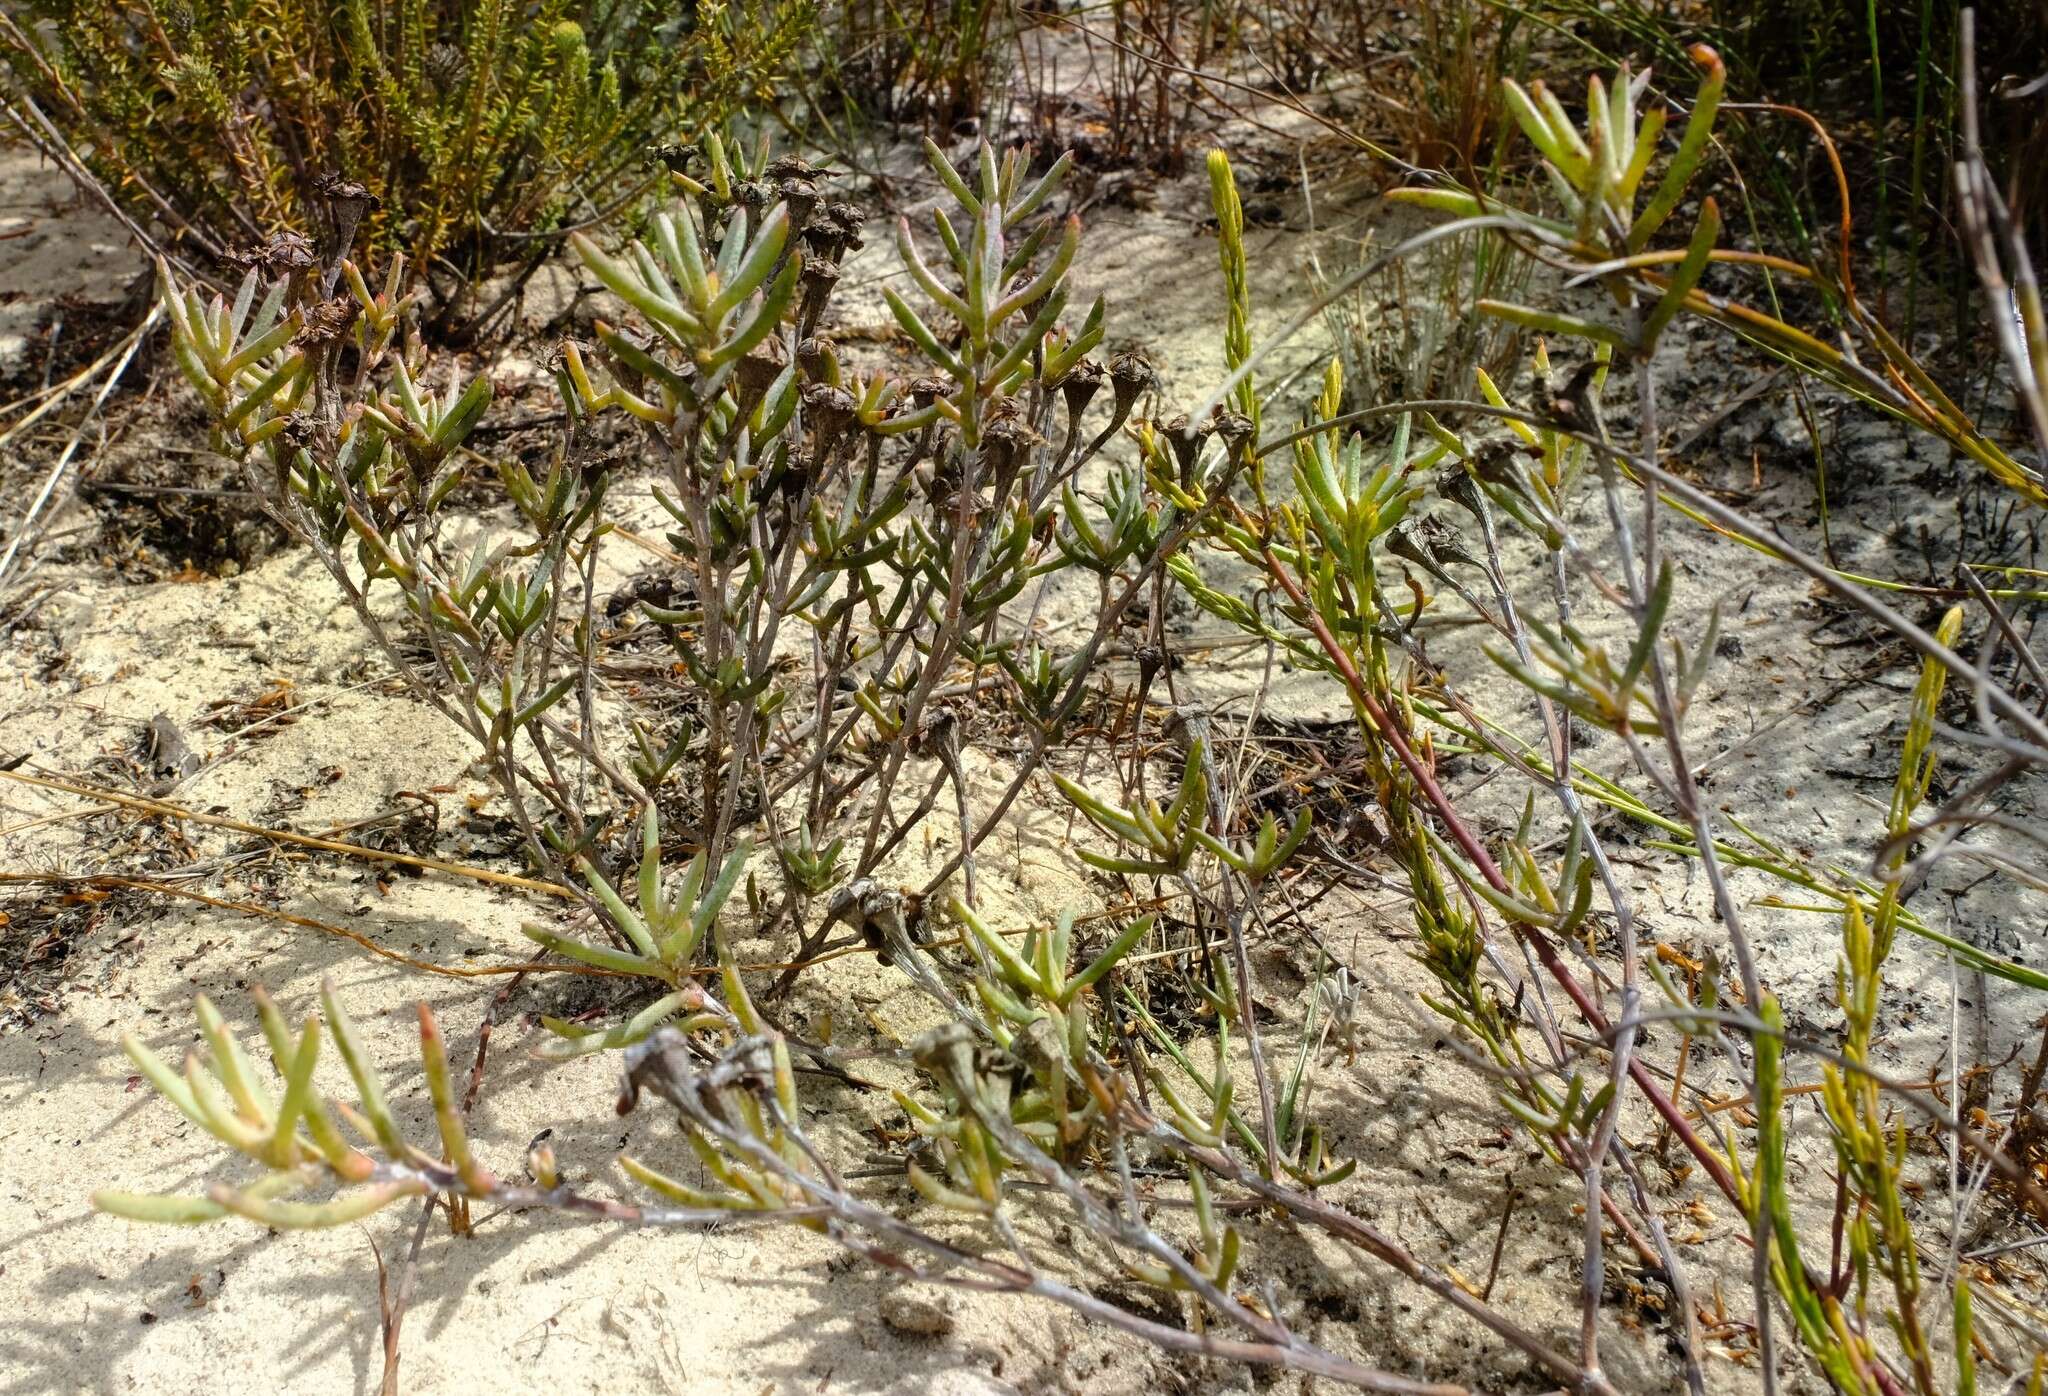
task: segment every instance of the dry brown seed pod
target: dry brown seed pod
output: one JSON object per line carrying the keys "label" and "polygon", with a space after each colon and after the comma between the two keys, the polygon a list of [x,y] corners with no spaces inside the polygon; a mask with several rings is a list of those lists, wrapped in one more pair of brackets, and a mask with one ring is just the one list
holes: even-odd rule
{"label": "dry brown seed pod", "polygon": [[798,365],[803,376],[810,381],[824,381],[829,379],[831,367],[836,361],[836,344],[827,336],[809,336],[798,342],[796,352]]}
{"label": "dry brown seed pod", "polygon": [[1512,484],[1516,482],[1515,472],[1510,465],[1519,448],[1519,444],[1513,440],[1501,439],[1482,445],[1472,462],[1472,469],[1479,479],[1488,483]]}
{"label": "dry brown seed pod", "polygon": [[735,379],[742,393],[751,397],[755,401],[771,387],[788,365],[788,352],[779,338],[771,336],[762,341],[754,350],[741,358],[735,368]]}
{"label": "dry brown seed pod", "polygon": [[1078,417],[1099,390],[1107,376],[1102,365],[1094,359],[1084,357],[1054,384],[1061,392],[1069,417]]}
{"label": "dry brown seed pod", "polygon": [[1156,373],[1148,361],[1134,351],[1115,355],[1110,361],[1109,372],[1116,410],[1120,419],[1127,412],[1140,394],[1157,383]]}
{"label": "dry brown seed pod", "polygon": [[1047,444],[1045,438],[1037,433],[1025,418],[1023,401],[1016,397],[1003,397],[992,400],[984,411],[982,430],[983,441],[1009,451],[1024,451],[1033,446]]}
{"label": "dry brown seed pod", "polygon": [[815,325],[821,316],[840,276],[836,263],[821,255],[803,254],[803,269],[800,279],[800,291],[799,324],[807,328]]}
{"label": "dry brown seed pod", "polygon": [[1184,484],[1192,479],[1202,443],[1216,430],[1213,420],[1192,425],[1185,414],[1177,414],[1159,424],[1159,430],[1173,450],[1181,479]]}
{"label": "dry brown seed pod", "polygon": [[1240,445],[1250,440],[1255,430],[1254,423],[1248,415],[1239,412],[1224,410],[1219,407],[1212,413],[1211,428],[1226,444],[1234,455]]}
{"label": "dry brown seed pod", "polygon": [[860,878],[835,890],[827,905],[828,924],[843,921],[859,934],[866,945],[877,954],[877,962],[885,966],[895,964],[894,951],[898,942],[909,947],[923,939],[924,897],[908,888],[888,889],[868,878]]}
{"label": "dry brown seed pod", "polygon": [[317,424],[311,415],[303,411],[294,411],[286,417],[279,434],[280,438],[289,445],[298,448],[310,447],[316,439],[318,431]]}
{"label": "dry brown seed pod", "polygon": [[1455,530],[1435,515],[1425,515],[1416,521],[1416,530],[1422,544],[1426,548],[1431,559],[1441,566],[1457,563],[1479,566],[1478,560],[1465,549]]}
{"label": "dry brown seed pod", "polygon": [[1436,480],[1436,489],[1439,496],[1463,507],[1476,516],[1482,515],[1481,501],[1473,481],[1463,463],[1454,460],[1439,473]]}
{"label": "dry brown seed pod", "polygon": [[938,704],[928,713],[910,744],[910,754],[922,759],[951,754],[951,744],[956,738],[959,718],[951,704]]}
{"label": "dry brown seed pod", "polygon": [[1012,423],[1000,423],[986,431],[983,436],[983,456],[989,471],[988,479],[998,498],[1028,460],[1032,446],[1044,443],[1044,439],[1020,421]]}
{"label": "dry brown seed pod", "polygon": [[826,260],[836,262],[843,243],[840,233],[823,217],[814,219],[801,228],[798,235],[805,248],[811,253]]}
{"label": "dry brown seed pod", "polygon": [[293,346],[301,348],[318,348],[337,342],[344,336],[357,317],[360,307],[352,297],[343,295],[324,300],[306,311],[300,331],[293,338]]}
{"label": "dry brown seed pod", "polygon": [[253,248],[226,252],[223,259],[230,264],[244,269],[255,268],[270,276],[282,276],[314,266],[317,261],[311,242],[301,234],[287,230],[274,233],[261,244]]}
{"label": "dry brown seed pod", "polygon": [[331,172],[315,177],[314,190],[328,201],[331,241],[326,251],[327,267],[322,279],[321,294],[332,292],[341,259],[353,244],[356,230],[365,214],[381,206],[381,200],[359,182]]}
{"label": "dry brown seed pod", "polygon": [[813,166],[802,156],[792,153],[779,156],[769,162],[764,171],[765,177],[773,179],[797,179],[812,181],[829,176],[834,172],[828,168]]}
{"label": "dry brown seed pod", "polygon": [[360,182],[345,178],[333,171],[316,176],[313,189],[323,197],[338,204],[352,204],[358,206],[358,211],[369,211],[381,207],[382,201]]}
{"label": "dry brown seed pod", "polygon": [[1551,414],[1558,422],[1573,429],[1588,430],[1597,424],[1597,404],[1590,398],[1590,390],[1595,377],[1603,366],[1598,360],[1589,360],[1578,367],[1561,393],[1555,396],[1550,403]]}
{"label": "dry brown seed pod", "polygon": [[821,382],[806,383],[801,390],[802,401],[814,427],[823,435],[835,436],[852,421],[857,407],[857,401],[847,389]]}
{"label": "dry brown seed pod", "polygon": [[817,208],[821,197],[816,185],[808,179],[788,178],[778,182],[775,188],[787,211],[791,228],[800,232],[807,226],[812,215]]}
{"label": "dry brown seed pod", "polygon": [[645,153],[648,165],[659,165],[674,173],[687,173],[690,166],[699,156],[699,152],[695,146],[670,143],[648,146]]}
{"label": "dry brown seed pod", "polygon": [[1395,556],[1427,568],[1432,562],[1408,527],[1396,527],[1388,536],[1386,544],[1387,551]]}
{"label": "dry brown seed pod", "polygon": [[835,264],[841,261],[847,250],[861,248],[864,244],[858,235],[864,221],[861,211],[854,205],[844,202],[832,202],[816,211],[800,233],[805,245]]}
{"label": "dry brown seed pod", "polygon": [[858,206],[844,201],[837,201],[827,205],[825,211],[827,224],[837,236],[838,245],[831,255],[836,262],[847,250],[859,250],[864,244],[859,235],[866,217]]}
{"label": "dry brown seed pod", "polygon": [[936,400],[950,394],[954,386],[952,380],[936,375],[926,375],[911,379],[905,387],[905,393],[915,408],[928,407]]}

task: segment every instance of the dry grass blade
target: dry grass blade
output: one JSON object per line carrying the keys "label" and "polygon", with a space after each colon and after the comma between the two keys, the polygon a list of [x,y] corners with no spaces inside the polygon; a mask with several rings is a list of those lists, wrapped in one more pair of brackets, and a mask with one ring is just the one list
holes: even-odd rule
{"label": "dry grass blade", "polygon": [[558,884],[420,856],[383,850],[276,829],[189,809],[169,803],[84,784],[14,771],[0,771],[0,778],[31,787],[100,800],[122,808],[234,831],[289,845],[309,848],[373,862],[391,863],[559,898],[574,898],[574,892]]}

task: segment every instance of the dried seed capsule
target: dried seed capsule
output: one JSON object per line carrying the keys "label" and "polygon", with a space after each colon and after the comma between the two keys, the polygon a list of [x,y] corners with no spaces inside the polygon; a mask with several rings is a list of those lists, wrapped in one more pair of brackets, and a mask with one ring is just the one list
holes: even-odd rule
{"label": "dried seed capsule", "polygon": [[1473,480],[1462,463],[1453,460],[1437,477],[1436,489],[1439,496],[1463,507],[1476,516],[1483,516],[1482,503]]}
{"label": "dried seed capsule", "polygon": [[360,307],[352,296],[337,296],[319,303],[305,313],[302,326],[292,342],[296,348],[318,348],[337,342],[344,336],[357,317]]}
{"label": "dried seed capsule", "polygon": [[1419,538],[1433,560],[1441,566],[1457,563],[1479,566],[1478,560],[1465,549],[1455,530],[1434,515],[1427,515],[1417,521],[1416,528]]}
{"label": "dried seed capsule", "polygon": [[1139,395],[1148,388],[1156,386],[1157,378],[1152,366],[1140,355],[1134,352],[1124,352],[1113,357],[1108,367],[1115,408],[1119,421],[1127,414]]}
{"label": "dried seed capsule", "polygon": [[822,336],[805,337],[798,343],[796,353],[800,371],[807,380],[815,382],[830,380],[837,365],[836,347],[830,338]]}
{"label": "dried seed capsule", "polygon": [[769,162],[763,173],[766,177],[777,180],[794,179],[813,181],[830,175],[832,171],[828,168],[813,166],[803,156],[793,153],[788,153],[779,156]]}
{"label": "dried seed capsule", "polygon": [[1070,369],[1057,383],[1070,420],[1078,418],[1099,390],[1107,376],[1100,362],[1085,357]]}
{"label": "dried seed capsule", "polygon": [[224,254],[223,260],[234,266],[245,269],[255,268],[270,276],[279,277],[314,266],[317,260],[311,242],[301,234],[290,231],[279,231],[256,247]]}
{"label": "dried seed capsule", "polygon": [[927,498],[935,509],[946,511],[956,507],[956,497],[962,482],[961,470],[957,458],[946,452],[942,457],[918,465],[915,476],[923,487]]}
{"label": "dried seed capsule", "polygon": [[920,409],[930,406],[935,400],[947,396],[953,390],[954,384],[949,378],[933,375],[925,375],[913,379],[905,386],[905,391],[913,407]]}
{"label": "dried seed capsule", "polygon": [[1213,422],[1191,424],[1185,414],[1178,414],[1161,424],[1160,430],[1174,452],[1181,483],[1185,485],[1193,481],[1202,444],[1215,429]]}
{"label": "dried seed capsule", "polygon": [[1219,409],[1212,416],[1212,429],[1225,443],[1230,453],[1234,456],[1243,444],[1250,442],[1256,427],[1249,415],[1238,412]]}
{"label": "dried seed capsule", "polygon": [[[381,200],[358,181],[347,179],[336,173],[330,172],[316,176],[313,189],[328,202],[333,243],[329,251],[329,258],[337,262],[352,244],[356,229],[365,213],[381,207]],[[331,286],[333,274],[330,270],[327,280]]]}
{"label": "dried seed capsule", "polygon": [[317,438],[318,428],[315,420],[308,412],[296,411],[287,415],[278,437],[289,446],[300,449],[311,447]]}
{"label": "dried seed capsule", "polygon": [[662,143],[647,147],[645,152],[648,165],[660,165],[672,173],[686,174],[690,166],[699,156],[699,152],[695,146],[672,143]]}
{"label": "dried seed capsule", "polygon": [[996,486],[998,497],[1029,456],[1031,448],[1044,443],[1044,439],[1024,421],[1013,400],[1003,400],[991,407],[992,420],[985,421],[982,431],[983,458],[990,473],[988,478]]}
{"label": "dried seed capsule", "polygon": [[315,191],[332,202],[339,204],[351,204],[359,206],[359,211],[368,211],[381,207],[381,200],[359,182],[344,178],[337,173],[329,172],[317,176],[314,181]]}
{"label": "dried seed capsule", "polygon": [[848,390],[822,382],[811,382],[802,387],[801,394],[806,416],[815,434],[820,456],[829,456],[847,430],[853,425],[858,402]]}
{"label": "dried seed capsule", "polygon": [[864,220],[859,208],[844,202],[832,202],[816,211],[800,233],[806,247],[835,264],[841,261],[847,250],[860,248],[863,244],[858,235]]}
{"label": "dried seed capsule", "polygon": [[795,499],[801,495],[806,482],[812,478],[817,464],[817,457],[810,451],[800,447],[791,447],[784,462],[770,474],[757,479],[752,496],[756,504],[775,497]]}
{"label": "dried seed capsule", "polygon": [[838,235],[840,244],[838,251],[833,254],[835,262],[846,250],[858,250],[864,245],[859,235],[865,220],[864,215],[858,206],[844,201],[838,201],[827,205],[826,212],[829,224]]}
{"label": "dried seed capsule", "polygon": [[1012,395],[994,397],[989,400],[983,411],[982,417],[985,427],[1017,420],[1022,414],[1022,406],[1018,398]]}
{"label": "dried seed capsule", "polygon": [[786,178],[776,183],[776,191],[787,209],[790,227],[800,233],[805,227],[822,199],[815,183],[808,179]]}
{"label": "dried seed capsule", "polygon": [[765,396],[788,366],[788,352],[779,338],[770,335],[739,361],[734,371],[738,412],[741,421],[750,418]]}
{"label": "dried seed capsule", "polygon": [[958,715],[949,704],[937,704],[929,711],[910,744],[910,754],[922,760],[950,754],[957,736]]}
{"label": "dried seed capsule", "polygon": [[1512,462],[1520,444],[1510,440],[1498,440],[1481,446],[1472,463],[1472,472],[1485,483],[1517,485],[1518,481]]}
{"label": "dried seed capsule", "polygon": [[801,333],[807,333],[819,320],[840,276],[837,265],[823,256],[804,254],[800,284],[800,301],[798,322]]}
{"label": "dried seed capsule", "polygon": [[735,378],[743,392],[764,393],[785,370],[788,363],[788,351],[778,337],[770,336],[757,345],[753,351],[741,358],[735,368]]}
{"label": "dried seed capsule", "polygon": [[1393,555],[1429,570],[1431,561],[1417,542],[1411,531],[1405,527],[1397,527],[1389,535],[1385,544],[1387,551]]}
{"label": "dried seed capsule", "polygon": [[1597,359],[1580,364],[1563,390],[1550,403],[1551,414],[1562,425],[1575,430],[1592,430],[1598,423],[1598,409],[1591,392],[1594,379],[1603,366]]}

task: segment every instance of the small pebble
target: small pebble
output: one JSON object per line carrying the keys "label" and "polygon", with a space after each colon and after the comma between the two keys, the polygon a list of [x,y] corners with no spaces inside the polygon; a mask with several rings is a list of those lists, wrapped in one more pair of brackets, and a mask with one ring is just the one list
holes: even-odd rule
{"label": "small pebble", "polygon": [[880,1315],[885,1325],[897,1333],[908,1336],[937,1337],[951,1333],[956,1325],[952,1315],[939,1305],[913,1298],[898,1291],[884,1297],[879,1304]]}

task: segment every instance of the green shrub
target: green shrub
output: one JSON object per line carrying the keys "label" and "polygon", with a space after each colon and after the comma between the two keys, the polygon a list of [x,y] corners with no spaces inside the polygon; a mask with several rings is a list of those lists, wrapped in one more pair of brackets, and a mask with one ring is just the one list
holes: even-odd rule
{"label": "green shrub", "polygon": [[763,89],[810,22],[809,0],[743,0],[731,6],[673,0],[46,0],[31,0],[0,20],[0,58],[14,96],[31,98],[115,199],[162,226],[191,262],[216,265],[283,229],[318,238],[325,232],[316,184],[325,175],[358,181],[382,202],[368,212],[358,240],[381,254],[403,249],[446,303],[476,274],[526,250],[532,233],[597,216],[647,158],[646,146],[714,122]]}
{"label": "green shrub", "polygon": [[[1093,676],[1191,533],[1223,508],[1248,461],[1249,416],[1140,426],[1145,468],[1111,474],[1101,504],[1083,472],[1129,423],[1154,374],[1132,354],[1097,363],[1105,306],[1069,302],[1081,220],[1049,213],[1074,162],[1064,155],[1041,174],[983,142],[965,173],[928,142],[929,170],[948,196],[922,240],[902,218],[894,236],[908,282],[882,296],[925,372],[908,379],[843,363],[828,334],[842,257],[859,242],[863,215],[801,157],[733,154],[713,135],[682,197],[623,248],[574,234],[572,252],[628,313],[554,362],[569,435],[543,475],[514,460],[494,463],[518,519],[512,541],[453,544],[445,522],[492,388],[404,330],[412,299],[341,258],[330,269],[354,303],[342,317],[304,274],[214,297],[163,272],[174,357],[254,494],[320,561],[417,696],[471,736],[541,869],[585,904],[582,925],[526,933],[567,969],[645,981],[631,1015],[600,1027],[543,1017],[549,1059],[622,1051],[626,1111],[643,1091],[681,1112],[672,1173],[631,1158],[620,1166],[653,1197],[625,1202],[573,1190],[543,1145],[529,1150],[530,1188],[485,1165],[457,1107],[444,1034],[422,1007],[419,1058],[439,1129],[439,1151],[408,1143],[335,995],[294,1024],[257,996],[276,1091],[209,1002],[196,1005],[205,1047],[177,1069],[131,1038],[136,1067],[189,1121],[263,1170],[251,1183],[182,1196],[101,1191],[100,1208],[141,1221],[195,1223],[236,1215],[283,1228],[346,1225],[408,1197],[438,1197],[459,1227],[475,1203],[681,1228],[775,1219],[819,1230],[899,1273],[1034,1293],[1171,1350],[1307,1371],[1370,1390],[1390,1379],[1294,1334],[1231,1289],[1241,1241],[1211,1202],[1212,1185],[1250,1186],[1316,1225],[1339,1225],[1415,1276],[1414,1257],[1311,1195],[1348,1174],[1311,1117],[1312,1051],[1276,1091],[1254,1022],[1246,938],[1263,890],[1311,832],[1307,810],[1233,829],[1205,716],[1196,715],[1171,806],[1145,795],[1135,773],[1113,794],[1055,775],[1052,782],[1107,842],[1081,855],[1106,875],[1171,879],[1196,929],[1227,928],[1232,955],[1190,961],[1189,988],[1215,1014],[1213,1066],[1201,1064],[1119,972],[1143,946],[1183,957],[1131,888],[1098,911],[1005,931],[977,901],[976,859],[1028,782],[1073,744]],[[900,1174],[950,1232],[943,1237],[852,1190],[809,1136],[791,1054],[835,1067],[831,1047],[787,1039],[759,1007],[732,948],[733,922],[771,932],[775,878],[805,967],[841,926],[943,1009],[944,1024],[908,1044],[919,1082],[894,1096],[911,1128]],[[661,604],[643,599],[638,615],[675,649],[680,723],[625,739],[598,711],[603,646],[592,608],[601,550],[619,547],[625,460],[582,449],[600,415],[637,421],[675,569]],[[971,807],[954,698],[996,704],[1004,695],[1029,744],[990,814]],[[1089,635],[1055,662],[1035,628],[1005,625],[1005,609],[1068,568],[1096,583],[1099,611]],[[1084,1291],[1037,1267],[1011,1220],[1049,1200],[1103,1245]],[[951,785],[957,843],[922,891],[890,887],[891,857]],[[1131,1190],[1131,1152],[1188,1178],[1188,1216],[1155,1230]],[[1202,1307],[1228,1338],[1095,1295],[1132,1279]],[[313,1073],[324,1040],[345,1060],[357,1102],[323,1096]],[[1259,1109],[1233,1107],[1232,1040],[1250,1054]],[[1563,1375],[1570,1363],[1510,1324],[1504,1334]],[[808,639],[812,671],[781,664],[783,635]],[[1165,1059],[1133,1057],[1126,1009]],[[984,1227],[971,1252],[949,1233]],[[699,1072],[692,1040],[719,1058]]]}

